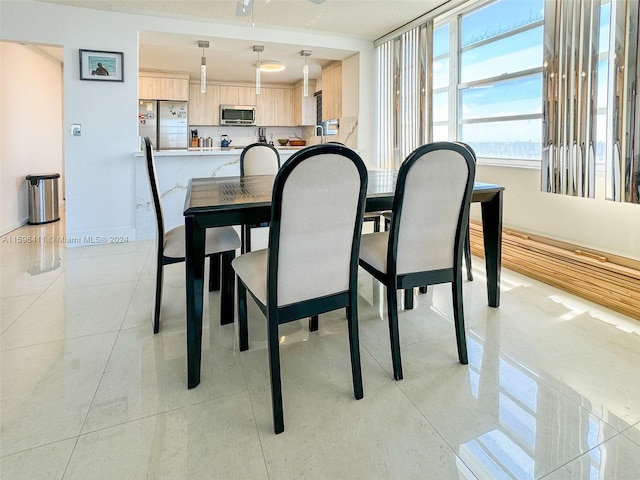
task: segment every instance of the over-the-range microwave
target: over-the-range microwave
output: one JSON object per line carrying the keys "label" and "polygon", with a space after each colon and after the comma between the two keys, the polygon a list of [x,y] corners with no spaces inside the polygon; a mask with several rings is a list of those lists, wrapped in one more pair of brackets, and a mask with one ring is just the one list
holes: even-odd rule
{"label": "over-the-range microwave", "polygon": [[250,105],[244,105],[240,106],[236,105],[220,105],[220,124],[225,125],[256,125],[256,106]]}

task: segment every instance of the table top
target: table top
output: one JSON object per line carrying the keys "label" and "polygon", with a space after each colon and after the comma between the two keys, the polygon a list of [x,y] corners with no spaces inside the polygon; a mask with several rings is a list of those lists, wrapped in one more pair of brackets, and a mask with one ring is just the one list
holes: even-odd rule
{"label": "table top", "polygon": [[[270,207],[272,198],[272,186],[275,177],[271,175],[241,176],[222,177],[196,178],[190,180],[185,201],[184,216],[209,212],[213,209],[219,211],[235,209],[241,205],[250,204],[254,207]],[[376,200],[388,201],[393,198],[397,177],[397,171],[387,170],[369,170],[368,175],[367,202],[375,203]],[[487,195],[491,196],[505,188],[499,185],[480,182],[474,182],[474,201],[483,201],[482,196]]]}

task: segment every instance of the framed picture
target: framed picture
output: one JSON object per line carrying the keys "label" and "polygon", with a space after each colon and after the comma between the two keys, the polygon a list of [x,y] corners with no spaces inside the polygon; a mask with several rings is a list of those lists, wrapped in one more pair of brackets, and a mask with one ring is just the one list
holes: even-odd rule
{"label": "framed picture", "polygon": [[123,67],[123,52],[116,52],[89,50],[83,50],[79,50],[80,60],[80,80],[111,81],[124,82]]}

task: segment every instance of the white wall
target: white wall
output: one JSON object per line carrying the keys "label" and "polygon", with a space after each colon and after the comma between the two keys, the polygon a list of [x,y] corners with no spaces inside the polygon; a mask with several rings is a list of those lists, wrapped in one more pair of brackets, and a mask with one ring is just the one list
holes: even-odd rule
{"label": "white wall", "polygon": [[[22,0],[1,0],[0,5],[0,40],[60,45],[64,46],[64,156],[65,160],[67,237],[73,237],[76,241],[97,236],[107,237],[112,236],[136,238],[135,205],[136,192],[134,151],[138,148],[137,113],[138,31],[154,31],[242,39],[247,40],[249,44],[264,41],[365,52],[360,58],[361,72],[363,67],[371,74],[370,66],[373,62],[373,42],[317,34],[288,32],[257,27],[243,27],[137,15],[129,15]],[[124,52],[124,83],[79,80],[78,49],[89,49]],[[366,113],[373,98],[372,90],[373,81],[363,89],[360,76],[360,114]],[[364,146],[371,145],[375,136],[371,126],[365,126],[360,126],[358,140]],[[83,136],[71,137],[68,133],[71,123],[81,123]],[[362,58],[370,53],[371,59]]]}
{"label": "white wall", "polygon": [[[15,43],[0,42],[0,103],[1,107],[0,148],[0,234],[4,234],[26,223],[28,216],[28,203],[26,174],[63,173],[62,128],[62,66],[58,61],[34,47]],[[60,202],[63,196],[63,179],[59,179]]]}
{"label": "white wall", "polygon": [[[540,170],[486,166],[478,166],[475,180],[505,185],[503,212],[504,211],[503,223],[505,227],[534,234],[600,251],[633,259],[640,260],[640,205],[612,202],[604,199],[604,177],[597,175],[596,198],[591,199],[544,193],[540,191]],[[478,219],[481,212],[475,206],[472,215]]]}

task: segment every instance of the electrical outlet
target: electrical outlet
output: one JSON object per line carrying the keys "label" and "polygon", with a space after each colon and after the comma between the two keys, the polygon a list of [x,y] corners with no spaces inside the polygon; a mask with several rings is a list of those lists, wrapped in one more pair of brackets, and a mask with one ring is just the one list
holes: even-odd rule
{"label": "electrical outlet", "polygon": [[74,136],[81,136],[81,124],[72,124],[71,127],[71,135]]}

